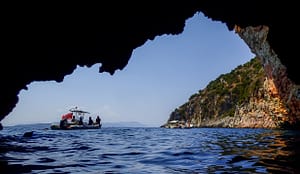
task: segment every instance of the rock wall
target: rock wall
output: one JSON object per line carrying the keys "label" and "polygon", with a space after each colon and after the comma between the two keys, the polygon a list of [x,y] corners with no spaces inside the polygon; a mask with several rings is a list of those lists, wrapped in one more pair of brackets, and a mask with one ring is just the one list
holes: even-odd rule
{"label": "rock wall", "polygon": [[[278,107],[279,111],[281,109],[283,104],[285,106],[284,111],[284,118],[287,123],[293,125],[298,124],[300,120],[300,85],[297,85],[291,81],[288,77],[287,70],[285,66],[281,62],[277,55],[271,47],[267,40],[269,30],[269,26],[260,25],[262,26],[252,27],[250,26],[245,28],[241,28],[237,26],[235,28],[236,33],[244,40],[254,54],[256,54],[260,59],[264,68],[267,77],[266,84],[268,90],[266,93],[280,103],[283,103]],[[269,113],[276,116],[276,111],[275,113]]]}
{"label": "rock wall", "polygon": [[[197,12],[203,12],[208,18],[226,23],[229,30],[233,29],[235,24],[248,31],[247,26],[265,25],[270,27],[267,40],[287,69],[276,70],[277,74],[272,74],[279,94],[288,105],[291,113],[299,113],[299,88],[291,83],[289,79],[299,85],[300,81],[297,60],[293,57],[298,54],[297,43],[299,39],[297,27],[289,27],[288,23],[298,22],[298,6],[296,1],[283,2],[281,1],[265,2],[253,0],[245,3],[233,1],[219,1],[215,0],[205,1],[193,0],[179,1],[161,1],[145,0],[143,1],[125,1],[78,2],[61,2],[57,3],[51,2],[14,2],[6,1],[0,4],[4,7],[2,11],[1,60],[0,78],[2,83],[0,90],[0,121],[11,112],[18,102],[18,93],[32,82],[54,80],[61,83],[65,75],[71,74],[78,65],[89,67],[97,63],[102,63],[99,72],[108,72],[112,74],[118,69],[122,70],[126,65],[134,49],[142,45],[148,40],[164,34],[179,34],[183,31],[185,20]],[[270,64],[269,71],[274,71],[274,64]],[[299,115],[293,115],[290,120],[296,119]],[[261,57],[267,62],[268,57]],[[254,51],[257,46],[253,43]],[[288,71],[288,79],[285,78]],[[288,42],[289,46],[285,47]]]}
{"label": "rock wall", "polygon": [[[238,67],[228,74],[222,75],[215,80],[210,82],[206,88],[191,96],[188,102],[176,109],[172,112],[168,121],[163,127],[173,127],[168,123],[172,123],[175,120],[192,125],[195,127],[219,127],[242,128],[292,128],[299,129],[299,121],[296,117],[298,113],[293,113],[293,111],[280,94],[273,78],[265,72],[260,58],[256,56],[256,58],[245,64]],[[277,66],[282,67],[278,61]],[[290,96],[290,102],[293,96]],[[295,108],[296,112],[299,108]]]}
{"label": "rock wall", "polygon": [[272,79],[271,80],[266,77],[264,81],[263,86],[259,88],[259,90],[250,98],[249,102],[246,102],[240,105],[236,106],[235,112],[233,117],[227,117],[219,119],[209,120],[206,122],[200,122],[199,127],[220,127],[243,128],[281,128],[285,121],[289,121],[289,117],[287,109],[282,101],[279,96],[273,95],[274,84]]}

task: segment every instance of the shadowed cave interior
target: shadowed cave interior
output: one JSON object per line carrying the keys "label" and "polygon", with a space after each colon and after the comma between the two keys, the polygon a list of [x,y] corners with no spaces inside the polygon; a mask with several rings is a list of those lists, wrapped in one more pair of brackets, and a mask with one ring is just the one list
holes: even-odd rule
{"label": "shadowed cave interior", "polygon": [[233,30],[235,24],[241,27],[266,25],[270,28],[267,40],[287,70],[288,77],[296,84],[300,85],[300,79],[297,73],[296,50],[293,44],[297,41],[296,28],[290,25],[288,21],[296,21],[296,5],[290,2],[286,3],[272,2],[272,4],[264,4],[259,1],[252,1],[247,4],[242,3],[211,1],[191,1],[177,3],[157,2],[149,1],[121,4],[115,2],[110,4],[99,2],[95,4],[30,4],[7,4],[4,14],[2,35],[3,39],[1,66],[1,76],[0,121],[17,105],[19,92],[32,82],[54,80],[61,83],[65,75],[71,74],[75,70],[77,65],[90,67],[97,63],[102,63],[99,72],[108,72],[113,75],[116,69],[122,70],[127,64],[134,49],[144,44],[148,39],[152,40],[157,36],[165,34],[179,34],[184,30],[185,20],[202,11],[209,18],[226,23],[229,30]]}

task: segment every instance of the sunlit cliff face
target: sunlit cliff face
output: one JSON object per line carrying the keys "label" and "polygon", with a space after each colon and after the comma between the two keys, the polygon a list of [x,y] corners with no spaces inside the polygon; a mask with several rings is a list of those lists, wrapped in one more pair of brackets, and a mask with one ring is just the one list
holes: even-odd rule
{"label": "sunlit cliff face", "polygon": [[[2,24],[2,54],[0,74],[2,82],[0,93],[0,120],[10,113],[18,101],[18,93],[30,83],[36,81],[54,80],[58,82],[62,81],[65,75],[72,73],[77,65],[89,67],[97,63],[101,63],[100,72],[109,72],[113,74],[115,70],[124,68],[127,64],[133,50],[142,45],[148,40],[163,34],[180,34],[184,28],[185,20],[192,16],[197,12],[202,12],[210,18],[226,23],[231,31],[235,25],[246,30],[250,26],[264,25],[269,27],[268,35],[263,43],[248,44],[251,49],[258,48],[263,44],[268,43],[272,54],[257,55],[263,58],[265,67],[269,66],[278,73],[270,75],[273,79],[279,94],[290,107],[293,119],[299,118],[299,89],[295,86],[300,84],[300,79],[297,73],[297,64],[294,56],[297,50],[292,47],[286,48],[286,43],[294,43],[296,27],[286,27],[286,20],[297,22],[294,7],[298,7],[291,2],[281,3],[272,2],[272,6],[253,1],[247,4],[222,1],[203,1],[190,0],[179,2],[158,2],[150,1],[118,3],[114,2],[110,4],[106,2],[94,4],[75,3],[71,4],[32,4],[28,3],[4,4],[5,9]],[[275,55],[285,68],[272,67],[278,65],[268,61]],[[244,39],[247,43],[247,38],[251,40],[251,32]]]}
{"label": "sunlit cliff face", "polygon": [[269,92],[274,98],[278,98],[279,102],[284,104],[281,108],[277,108],[281,113],[285,113],[283,119],[291,124],[297,124],[300,120],[300,105],[299,94],[300,86],[295,84],[292,80],[288,78],[287,69],[282,63],[275,51],[271,47],[267,39],[269,30],[270,30],[268,26],[262,26],[252,27],[250,26],[243,29],[237,26],[236,25],[235,30],[239,35],[247,44],[253,53],[255,53],[260,59],[263,65],[266,75]]}

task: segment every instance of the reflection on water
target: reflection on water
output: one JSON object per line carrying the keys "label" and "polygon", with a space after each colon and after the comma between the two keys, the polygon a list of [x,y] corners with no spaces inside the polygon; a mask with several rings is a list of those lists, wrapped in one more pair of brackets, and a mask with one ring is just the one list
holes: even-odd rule
{"label": "reflection on water", "polygon": [[[259,134],[246,134],[243,140],[239,139],[225,138],[221,141],[219,141],[220,145],[224,150],[223,155],[229,155],[234,154],[235,156],[227,163],[230,164],[242,163],[246,161],[248,162],[243,165],[252,165],[262,169],[260,172],[281,173],[299,173],[300,169],[299,164],[297,167],[297,162],[299,159],[300,152],[298,148],[300,144],[300,136],[299,132],[291,131],[274,130],[272,131],[264,131]],[[245,167],[247,166],[239,165]]]}
{"label": "reflection on water", "polygon": [[296,173],[300,173],[300,168],[298,163],[300,159],[299,157],[300,153],[299,149],[300,141],[300,136],[299,132],[285,131],[275,131],[271,132],[265,133],[259,136],[260,140],[258,141],[267,144],[267,148],[260,148],[260,146],[248,152],[247,156],[255,156],[253,155],[259,156],[260,160],[257,164],[258,165],[266,166],[269,172],[290,173],[293,171]]}
{"label": "reflection on water", "polygon": [[[17,127],[12,127],[6,128],[0,132],[0,171],[10,171],[6,173],[128,173],[300,173],[300,168],[298,164],[300,152],[298,148],[300,144],[300,133],[296,131],[291,131],[256,129],[219,129],[215,128],[183,129],[145,128],[104,128],[99,130],[71,131],[57,131],[45,129],[36,125],[31,126]],[[29,138],[22,137],[23,133],[30,130],[34,130],[33,136]]]}

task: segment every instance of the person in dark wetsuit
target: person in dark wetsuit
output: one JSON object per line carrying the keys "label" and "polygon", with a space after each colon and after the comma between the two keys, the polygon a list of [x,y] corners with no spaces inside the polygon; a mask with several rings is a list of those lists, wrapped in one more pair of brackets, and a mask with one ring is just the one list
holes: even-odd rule
{"label": "person in dark wetsuit", "polygon": [[77,124],[82,125],[83,125],[83,117],[80,117],[79,123]]}
{"label": "person in dark wetsuit", "polygon": [[88,125],[93,125],[93,121],[91,117],[89,117],[89,121]]}
{"label": "person in dark wetsuit", "polygon": [[67,129],[68,124],[67,119],[64,119],[60,121],[60,128],[63,129]]}
{"label": "person in dark wetsuit", "polygon": [[97,116],[96,120],[96,124],[100,124],[99,125],[101,124],[101,120],[99,116]]}

